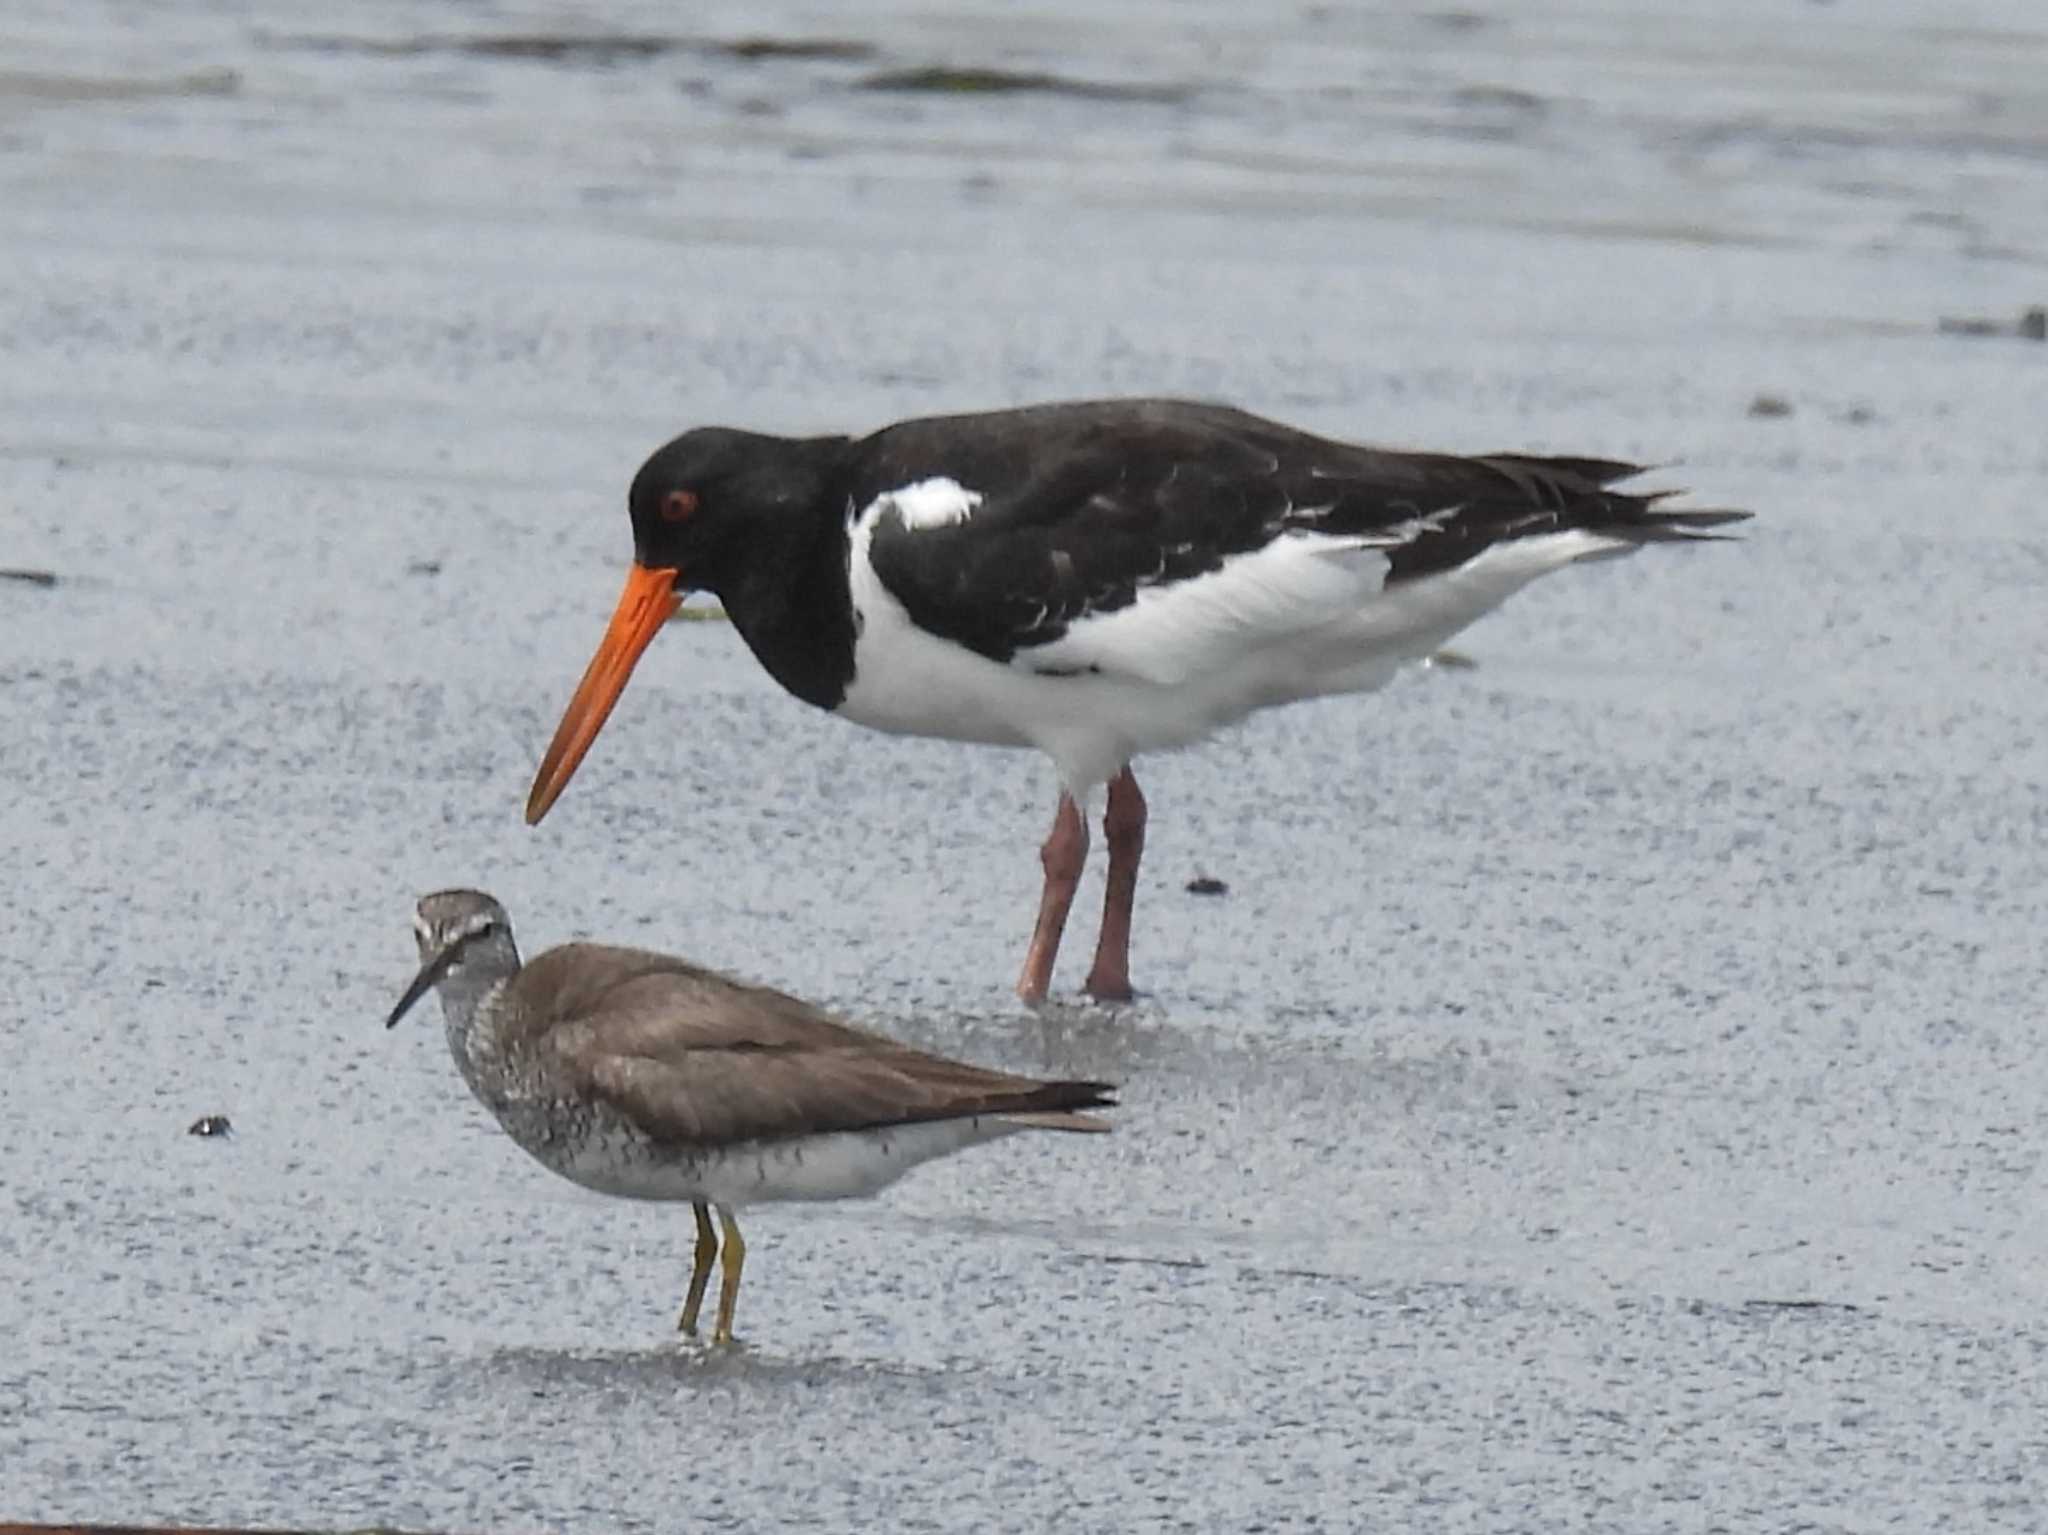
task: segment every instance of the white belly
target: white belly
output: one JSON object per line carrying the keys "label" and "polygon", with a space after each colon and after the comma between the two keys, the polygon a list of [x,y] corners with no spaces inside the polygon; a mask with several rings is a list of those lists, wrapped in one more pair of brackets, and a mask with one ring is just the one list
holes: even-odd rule
{"label": "white belly", "polygon": [[1046,676],[992,661],[906,625],[900,644],[861,649],[856,677],[836,712],[868,728],[999,746],[1036,748],[1055,760],[1064,786],[1079,799],[1112,777],[1136,755],[1189,746],[1260,708],[1334,692],[1367,691],[1384,685],[1397,672],[1400,661],[1343,654],[1333,666],[1316,655],[1262,653],[1230,669],[1171,684],[1098,676]]}
{"label": "white belly", "polygon": [[693,1201],[736,1206],[775,1201],[824,1201],[872,1196],[926,1161],[1012,1133],[1022,1128],[997,1116],[971,1118],[740,1144],[689,1158],[666,1157],[651,1151],[644,1142],[606,1135],[590,1136],[563,1160],[545,1159],[551,1168],[583,1186],[613,1196],[656,1201]]}

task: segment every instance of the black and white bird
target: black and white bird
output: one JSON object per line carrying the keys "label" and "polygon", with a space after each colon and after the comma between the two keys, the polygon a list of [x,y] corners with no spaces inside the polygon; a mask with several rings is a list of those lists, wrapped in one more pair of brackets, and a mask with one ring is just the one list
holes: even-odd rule
{"label": "black and white bird", "polygon": [[1103,1001],[1130,997],[1129,927],[1147,811],[1130,766],[1137,754],[1187,745],[1264,707],[1378,687],[1539,576],[1580,560],[1623,554],[1645,543],[1704,539],[1748,512],[1666,507],[1667,494],[1615,490],[1640,467],[1608,459],[1504,454],[1469,457],[1381,449],[1320,437],[1222,405],[1133,398],[904,421],[864,437],[785,438],[717,427],[692,430],[657,450],[637,474],[628,497],[636,555],[621,601],[537,771],[526,819],[538,823],[570,780],[646,647],[688,591],[715,593],[762,665],[796,697],[877,730],[1039,750],[1055,762],[1062,794],[1043,850],[1044,891],[1017,990],[1028,1001],[1045,997],[1088,840],[1085,818],[1095,789],[1107,785],[1108,896],[1086,992]]}
{"label": "black and white bird", "polygon": [[[666,954],[581,943],[559,946],[522,964],[503,905],[484,892],[456,888],[422,897],[414,920],[420,969],[386,1021],[392,1027],[431,989],[441,996],[448,1048],[467,1085],[516,1144],[551,1170],[587,1188],[625,1198],[692,1203],[698,1238],[679,1329],[694,1336],[713,1260],[722,1261],[723,1278],[712,1342],[729,1344],[745,1251],[734,1211],[760,1202],[837,1200],[872,1196],[926,1161],[1026,1131],[1106,1132],[1109,1124],[1084,1110],[1115,1107],[1110,1083],[1028,1078],[934,1055],[841,1021],[791,995],[735,980]],[[722,1249],[710,1219],[715,1208],[724,1232]]]}

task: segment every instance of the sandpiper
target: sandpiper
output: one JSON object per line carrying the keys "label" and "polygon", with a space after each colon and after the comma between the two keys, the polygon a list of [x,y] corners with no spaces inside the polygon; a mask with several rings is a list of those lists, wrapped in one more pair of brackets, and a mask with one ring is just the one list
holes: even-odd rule
{"label": "sandpiper", "polygon": [[581,943],[558,946],[522,964],[504,907],[485,892],[455,888],[422,897],[414,920],[421,968],[386,1021],[392,1027],[432,988],[440,994],[449,1049],[466,1084],[519,1146],[557,1174],[598,1192],[636,1199],[690,1202],[698,1237],[679,1330],[694,1337],[713,1259],[722,1253],[710,1214],[723,1226],[722,1283],[712,1342],[729,1345],[745,1249],[733,1211],[752,1202],[850,1199],[873,1195],[922,1162],[1023,1130],[1103,1132],[1109,1124],[1080,1110],[1115,1106],[1110,1083],[1037,1080],[939,1057],[841,1021],[793,996],[738,981],[666,954]]}
{"label": "sandpiper", "polygon": [[1087,808],[1104,784],[1108,875],[1103,921],[1085,991],[1102,1001],[1128,999],[1130,920],[1148,810],[1130,766],[1135,754],[1187,745],[1264,707],[1379,687],[1545,572],[1654,543],[1703,539],[1747,512],[1667,506],[1665,494],[1616,490],[1638,467],[1611,459],[1503,454],[1472,458],[1380,449],[1319,436],[1227,407],[1171,399],[1078,402],[902,422],[864,437],[783,438],[720,428],[693,429],[654,453],[637,474],[628,497],[636,556],[615,615],[547,750],[528,799],[527,820],[544,817],[578,766],[647,646],[688,590],[715,593],[764,668],[794,696],[876,730],[1040,750],[1055,762],[1062,790],[1041,854],[1045,884],[1017,990],[1028,1001],[1044,998],[1088,844]]}

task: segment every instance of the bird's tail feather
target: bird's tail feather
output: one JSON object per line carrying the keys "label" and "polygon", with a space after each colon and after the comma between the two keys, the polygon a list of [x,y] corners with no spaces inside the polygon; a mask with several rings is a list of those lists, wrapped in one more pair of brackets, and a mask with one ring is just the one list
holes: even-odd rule
{"label": "bird's tail feather", "polygon": [[1731,536],[1709,530],[1751,519],[1753,514],[1745,510],[1726,508],[1692,508],[1658,509],[1655,504],[1683,492],[1678,490],[1657,491],[1643,497],[1628,516],[1597,525],[1597,530],[1640,543],[1667,541],[1728,541]]}
{"label": "bird's tail feather", "polygon": [[1573,496],[1572,480],[1583,482],[1577,489],[1591,492],[1591,507],[1571,519],[1578,527],[1638,544],[1665,541],[1723,541],[1729,536],[1708,530],[1750,519],[1752,512],[1730,508],[1663,508],[1660,504],[1686,492],[1677,488],[1635,493],[1614,488],[1617,482],[1634,478],[1658,467],[1598,458],[1494,453],[1483,460],[1519,483],[1537,504],[1550,504],[1563,512]]}

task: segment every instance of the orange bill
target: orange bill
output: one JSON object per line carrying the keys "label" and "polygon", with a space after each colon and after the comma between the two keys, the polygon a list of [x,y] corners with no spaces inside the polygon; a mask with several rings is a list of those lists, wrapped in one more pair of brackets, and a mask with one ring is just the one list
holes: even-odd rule
{"label": "orange bill", "polygon": [[636,562],[631,568],[621,598],[597,652],[576,689],[539,768],[526,806],[526,822],[535,825],[545,816],[574,773],[611,712],[645,649],[681,604],[674,587],[679,573],[675,568],[649,568]]}

